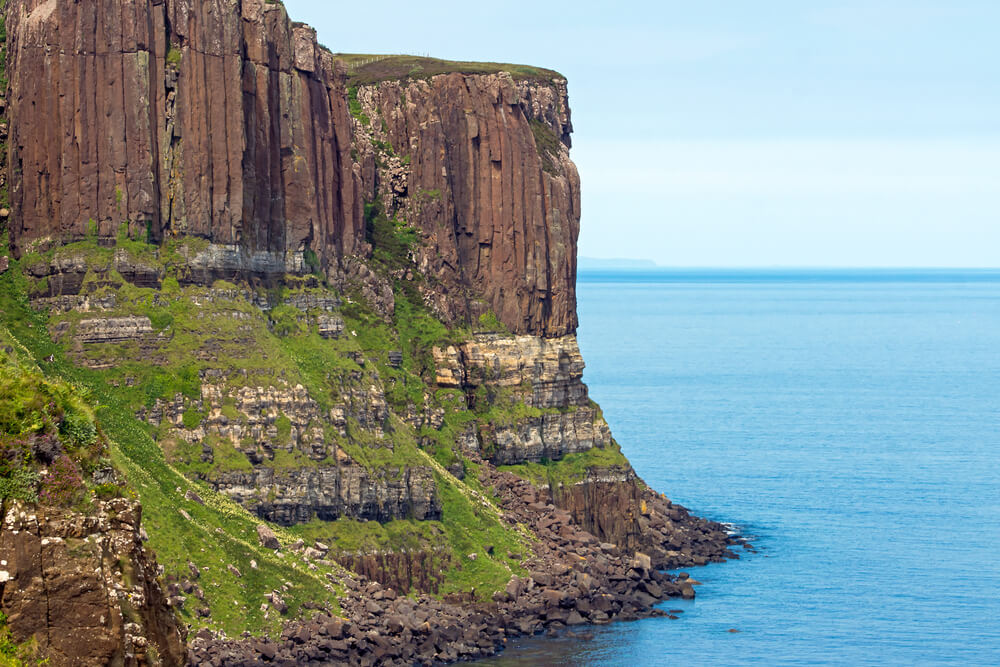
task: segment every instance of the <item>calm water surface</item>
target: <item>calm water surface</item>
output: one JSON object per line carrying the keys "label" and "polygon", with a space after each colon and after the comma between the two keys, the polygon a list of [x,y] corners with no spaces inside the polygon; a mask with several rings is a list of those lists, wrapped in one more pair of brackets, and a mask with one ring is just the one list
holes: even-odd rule
{"label": "calm water surface", "polygon": [[686,611],[678,621],[658,619],[596,628],[594,641],[530,640],[511,648],[489,665],[933,664],[1000,665],[1000,272],[683,271],[581,274],[579,283],[580,341],[588,367],[585,378],[629,458],[646,482],[704,516],[734,523],[756,538],[759,553],[734,562],[693,570],[703,584],[694,603],[669,602]]}

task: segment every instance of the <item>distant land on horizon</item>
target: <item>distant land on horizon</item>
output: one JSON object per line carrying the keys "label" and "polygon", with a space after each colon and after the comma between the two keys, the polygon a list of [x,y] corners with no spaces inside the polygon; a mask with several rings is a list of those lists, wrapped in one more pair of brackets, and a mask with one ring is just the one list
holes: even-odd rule
{"label": "distant land on horizon", "polygon": [[635,270],[640,271],[695,272],[775,272],[779,273],[796,272],[847,273],[869,272],[884,273],[906,273],[923,272],[930,273],[953,272],[986,272],[990,273],[1000,271],[1000,267],[928,266],[866,266],[806,265],[768,265],[764,266],[748,265],[722,265],[696,266],[661,264],[649,259],[578,257],[578,267],[579,271],[602,271],[606,270],[619,271]]}

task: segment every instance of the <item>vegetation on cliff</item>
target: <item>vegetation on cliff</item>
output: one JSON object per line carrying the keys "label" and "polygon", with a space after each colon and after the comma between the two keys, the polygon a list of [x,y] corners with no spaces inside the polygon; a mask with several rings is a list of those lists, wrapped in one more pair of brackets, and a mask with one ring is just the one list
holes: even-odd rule
{"label": "vegetation on cliff", "polygon": [[86,511],[94,499],[124,495],[128,490],[110,481],[96,485],[92,480],[95,472],[103,468],[109,475],[113,472],[105,438],[98,429],[88,392],[59,379],[44,376],[6,327],[0,324],[0,498],[4,501],[15,499],[46,505],[64,506]]}
{"label": "vegetation on cliff", "polygon": [[[98,412],[109,447],[108,454],[143,504],[150,541],[169,577],[184,578],[192,561],[199,568],[209,618],[199,617],[193,604],[179,611],[194,628],[205,624],[231,632],[275,628],[280,615],[260,609],[260,602],[271,590],[283,590],[293,616],[303,603],[336,600],[336,581],[342,570],[279,556],[256,543],[257,518],[210,485],[217,474],[253,469],[245,453],[220,436],[205,439],[215,454],[209,464],[201,460],[202,444],[196,448],[175,434],[202,428],[208,409],[199,403],[203,379],[215,369],[239,368],[243,371],[223,379],[235,391],[262,383],[303,384],[324,414],[336,403],[335,385],[357,386],[357,376],[385,384],[388,403],[400,415],[429,399],[451,410],[447,425],[417,429],[395,416],[388,420],[381,445],[359,424],[346,423],[346,435],[324,426],[323,434],[363,467],[397,474],[435,458],[446,467],[460,461],[449,427],[475,420],[460,397],[443,391],[425,395],[432,370],[430,345],[458,340],[471,333],[446,329],[419,306],[408,302],[405,288],[398,291],[394,319],[388,323],[359,300],[343,304],[344,338],[321,338],[313,318],[318,313],[279,306],[265,312],[250,303],[253,298],[282,302],[305,296],[331,298],[330,289],[290,277],[285,286],[243,293],[249,288],[217,281],[212,287],[181,286],[174,261],[190,250],[184,242],[155,247],[121,238],[116,249],[86,241],[26,255],[0,278],[0,310],[11,342],[25,347],[27,359],[39,359],[47,377],[101,397]],[[401,518],[382,526],[349,518],[275,529],[286,546],[301,536],[325,541],[346,554],[373,545],[391,551],[417,549],[448,554],[439,593],[475,590],[485,598],[504,586],[530,545],[469,499],[468,482],[434,473],[443,513],[440,522]],[[39,294],[41,279],[31,277],[30,266],[84,257],[87,268],[82,284],[89,300],[108,306],[97,313],[32,307],[28,294]],[[149,317],[152,330],[146,342],[82,343],[73,335],[85,320],[95,318]],[[131,259],[165,272],[160,289],[135,287],[114,268],[115,254],[125,250]],[[328,456],[315,461],[293,446],[288,452],[277,449],[267,467],[293,469],[321,467],[333,463]],[[158,403],[182,401],[181,423],[152,426],[135,417]],[[235,421],[248,419],[229,398],[220,410]],[[281,414],[274,419],[278,439],[289,437],[289,419]],[[189,491],[199,495],[204,505],[186,498]],[[237,579],[227,569],[230,564],[244,575]],[[49,330],[62,332],[56,341],[49,337]],[[389,358],[398,349],[401,363]],[[12,392],[12,405],[23,400]]]}
{"label": "vegetation on cliff", "polygon": [[[18,141],[13,237],[10,269],[0,273],[0,341],[4,346],[0,411],[0,489],[7,498],[86,508],[87,501],[121,495],[141,500],[144,528],[164,570],[160,581],[179,617],[193,629],[274,634],[287,619],[337,611],[358,573],[408,592],[496,601],[542,560],[552,566],[552,544],[539,545],[539,526],[529,527],[529,503],[556,514],[533,490],[497,492],[494,463],[552,490],[586,483],[594,470],[615,470],[624,481],[620,535],[632,539],[638,507],[630,469],[582,382],[583,362],[575,341],[575,245],[578,228],[578,180],[568,156],[570,124],[564,82],[556,72],[521,66],[445,62],[426,58],[345,56],[350,76],[330,71],[309,28],[289,22],[280,7],[248,3],[217,18],[247,31],[223,30],[233,53],[245,54],[243,81],[213,76],[200,35],[167,20],[170,2],[149,6],[150,20],[103,26],[132,39],[159,24],[168,39],[147,39],[138,56],[165,70],[132,72],[153,94],[133,99],[131,84],[109,99],[100,85],[84,92],[111,110],[86,131],[94,139],[119,109],[140,126],[149,118],[169,118],[167,126],[107,135],[125,160],[126,183],[102,162],[96,178],[78,172],[79,158]],[[67,54],[71,77],[34,58],[42,49],[20,48],[17,86],[26,86],[32,71],[52,94],[36,100],[43,107],[90,74],[90,60]],[[58,24],[91,11],[79,2],[15,32],[17,38],[53,45],[69,32]],[[20,137],[63,132],[70,116],[37,112],[10,120]],[[31,179],[42,173],[63,173],[58,197]],[[209,107],[243,109],[219,125]],[[280,139],[262,130],[268,118],[283,118]],[[164,150],[152,163],[150,144],[135,143],[144,132]],[[617,533],[582,538],[596,551]],[[259,47],[265,30],[276,55],[267,61]],[[46,446],[54,452],[43,475],[38,454]],[[273,62],[279,62],[281,90],[271,88]],[[615,555],[623,572],[632,555]],[[219,137],[248,140],[235,148]]]}
{"label": "vegetation on cliff", "polygon": [[452,73],[471,74],[491,74],[499,72],[508,72],[516,79],[543,82],[547,82],[564,78],[558,72],[533,66],[512,64],[477,62],[450,61],[427,57],[406,55],[353,54],[335,53],[333,57],[346,63],[352,85],[361,85],[396,79],[425,79],[436,75]]}

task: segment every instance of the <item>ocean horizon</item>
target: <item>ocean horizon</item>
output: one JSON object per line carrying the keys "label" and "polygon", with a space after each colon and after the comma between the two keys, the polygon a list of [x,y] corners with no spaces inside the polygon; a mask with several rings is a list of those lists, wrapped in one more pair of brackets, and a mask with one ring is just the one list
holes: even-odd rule
{"label": "ocean horizon", "polygon": [[1000,280],[1000,268],[986,267],[745,267],[692,267],[646,266],[605,268],[580,266],[577,279],[583,282],[648,281],[718,281],[723,282],[755,280],[806,281],[811,280],[828,281],[832,280],[869,282],[873,281],[906,282],[916,280],[942,282],[993,281]]}

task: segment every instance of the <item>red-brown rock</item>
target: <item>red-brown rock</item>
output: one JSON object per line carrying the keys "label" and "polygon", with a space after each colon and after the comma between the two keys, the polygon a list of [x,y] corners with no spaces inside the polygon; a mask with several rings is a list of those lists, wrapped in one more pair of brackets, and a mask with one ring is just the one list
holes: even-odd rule
{"label": "red-brown rock", "polygon": [[266,251],[282,256],[309,248],[334,257],[361,250],[360,186],[349,155],[350,137],[343,69],[337,69],[331,55],[317,48],[313,31],[291,24],[282,5],[255,0],[239,3],[205,0],[99,0],[92,2],[17,0],[8,3],[11,144],[12,156],[13,241],[16,251],[35,238],[78,239],[92,231],[111,239],[126,222],[135,236],[197,235],[221,244],[237,244],[247,252]]}
{"label": "red-brown rock", "polygon": [[[10,0],[8,10],[11,241],[17,257],[33,240],[72,241],[94,234],[110,241],[126,224],[132,237],[157,241],[180,235],[200,236],[222,246],[197,262],[193,274],[201,280],[306,271],[305,251],[313,250],[333,278],[351,277],[358,266],[350,258],[368,255],[362,202],[380,198],[388,213],[401,216],[423,233],[415,260],[430,280],[424,297],[447,322],[469,322],[491,309],[512,332],[557,337],[575,331],[576,244],[580,217],[579,178],[568,154],[571,126],[564,79],[515,80],[510,74],[442,74],[426,79],[389,80],[361,86],[356,95],[372,122],[364,123],[350,116],[346,67],[317,44],[315,30],[290,21],[281,3],[210,0]],[[390,144],[398,155],[382,154]]]}

